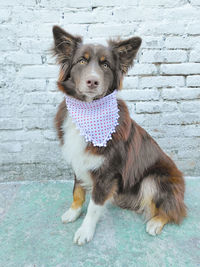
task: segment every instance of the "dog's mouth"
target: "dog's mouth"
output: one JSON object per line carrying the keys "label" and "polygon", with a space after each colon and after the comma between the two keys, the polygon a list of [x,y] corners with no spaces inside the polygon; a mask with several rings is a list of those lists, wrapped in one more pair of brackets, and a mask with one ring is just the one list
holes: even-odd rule
{"label": "dog's mouth", "polygon": [[87,102],[91,102],[97,99],[99,99],[98,96],[94,95],[90,93],[86,94],[85,95],[85,101]]}
{"label": "dog's mouth", "polygon": [[79,94],[83,96],[86,102],[93,102],[91,101],[96,100],[102,98],[104,95],[105,94],[101,92],[101,93],[95,91],[89,90],[85,90],[84,92],[79,89],[76,90],[80,93]]}
{"label": "dog's mouth", "polygon": [[85,98],[86,102],[91,102],[95,100],[98,100],[102,98],[106,95],[106,93],[96,94],[92,93],[94,94],[91,93],[87,93],[89,94],[85,94]]}

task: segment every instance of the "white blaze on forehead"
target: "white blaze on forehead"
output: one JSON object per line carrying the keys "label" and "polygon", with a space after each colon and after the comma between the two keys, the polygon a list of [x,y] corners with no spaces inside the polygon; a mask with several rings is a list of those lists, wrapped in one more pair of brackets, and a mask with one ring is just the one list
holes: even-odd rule
{"label": "white blaze on forehead", "polygon": [[99,79],[100,77],[99,73],[95,70],[97,70],[96,65],[95,63],[92,63],[90,70],[88,73],[88,77],[92,76],[92,78],[96,78]]}

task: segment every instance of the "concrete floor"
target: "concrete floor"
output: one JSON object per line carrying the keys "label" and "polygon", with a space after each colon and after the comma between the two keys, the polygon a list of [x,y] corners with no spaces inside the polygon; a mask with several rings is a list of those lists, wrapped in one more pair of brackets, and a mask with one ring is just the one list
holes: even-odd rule
{"label": "concrete floor", "polygon": [[82,216],[76,222],[65,225],[61,223],[60,217],[70,205],[72,197],[72,190],[73,184],[70,182],[36,182],[0,184],[0,267],[6,267],[11,266],[16,267],[27,266],[25,267],[58,266],[74,267],[91,266],[99,267],[107,266],[121,267],[138,266],[191,267],[195,267],[200,266],[200,179],[195,179],[191,178],[186,180],[187,188],[186,197],[186,201],[188,208],[188,218],[184,220],[180,227],[173,225],[167,225],[160,236],[154,237],[148,235],[145,231],[145,224],[140,216],[129,211],[120,209],[111,205],[108,206],[96,229],[96,233],[92,242],[80,247],[72,243],[74,233],[81,223],[86,211],[86,204]]}

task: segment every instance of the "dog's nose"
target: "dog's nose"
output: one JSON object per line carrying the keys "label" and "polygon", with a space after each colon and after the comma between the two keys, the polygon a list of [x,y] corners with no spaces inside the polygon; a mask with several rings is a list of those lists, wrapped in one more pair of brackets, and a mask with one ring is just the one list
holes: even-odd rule
{"label": "dog's nose", "polygon": [[94,78],[93,77],[89,78],[86,82],[87,86],[91,89],[93,89],[97,88],[97,87],[99,84],[99,82],[97,78]]}

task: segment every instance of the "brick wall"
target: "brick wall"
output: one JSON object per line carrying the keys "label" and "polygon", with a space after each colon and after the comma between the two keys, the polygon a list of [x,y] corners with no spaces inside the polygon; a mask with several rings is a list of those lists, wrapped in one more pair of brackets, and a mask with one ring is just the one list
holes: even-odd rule
{"label": "brick wall", "polygon": [[58,67],[49,52],[52,42],[52,25],[57,24],[62,26],[71,33],[83,35],[87,42],[91,41],[105,43],[106,38],[119,36],[126,38],[136,34],[143,38],[143,44],[133,67],[124,81],[124,89],[121,93],[122,97],[127,101],[132,117],[152,135],[166,152],[170,154],[180,168],[188,175],[198,175],[200,171],[200,32],[200,0],[194,0],[115,0],[84,0],[80,1],[64,0],[58,1],[34,0],[8,0],[0,2],[0,73],[1,77],[0,82],[1,97],[0,102],[0,142],[1,180],[62,179],[71,177],[68,168],[62,159],[60,150],[53,125],[53,118],[62,96],[57,90],[55,83],[58,72]]}

